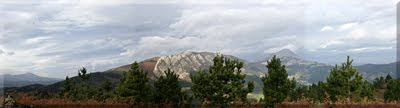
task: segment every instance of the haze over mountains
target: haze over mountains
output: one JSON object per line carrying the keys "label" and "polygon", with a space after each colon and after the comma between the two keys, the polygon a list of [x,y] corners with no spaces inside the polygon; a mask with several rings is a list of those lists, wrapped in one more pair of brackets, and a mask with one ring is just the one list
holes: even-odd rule
{"label": "haze over mountains", "polygon": [[35,84],[47,85],[55,83],[62,80],[62,79],[53,78],[43,77],[36,75],[32,73],[25,73],[23,74],[12,75],[8,74],[0,75],[0,82],[1,80],[3,84],[0,84],[0,87],[20,87]]}
{"label": "haze over mountains", "polygon": [[[324,81],[329,74],[330,69],[335,65],[330,65],[313,61],[306,60],[296,54],[288,49],[285,49],[278,52],[270,54],[268,57],[256,62],[250,62],[231,55],[223,55],[226,57],[233,59],[238,59],[245,63],[244,72],[247,75],[246,80],[250,80],[255,81],[255,91],[260,90],[262,86],[262,83],[260,77],[264,76],[268,71],[265,64],[275,55],[279,58],[286,67],[289,77],[295,78],[299,84],[308,84],[315,83],[319,81]],[[185,86],[189,86],[191,83],[190,75],[202,70],[207,70],[209,66],[213,64],[213,58],[218,55],[217,53],[203,52],[183,52],[178,54],[150,58],[139,62],[140,69],[148,73],[149,79],[155,79],[162,75],[164,71],[169,68],[176,72],[179,76],[180,80]],[[385,76],[388,74],[395,76],[396,68],[394,62],[389,64],[371,64],[356,66],[357,70],[363,74],[365,79],[370,81],[379,76]],[[106,80],[110,80],[116,85],[122,76],[122,72],[127,72],[130,68],[130,64],[114,68],[113,68],[104,72],[99,72],[91,73],[90,83],[94,84],[99,84]],[[61,88],[63,81],[47,86],[31,86],[23,87],[20,89],[29,91],[36,87],[49,91],[56,91]],[[38,84],[50,84],[48,83],[35,83]],[[78,79],[76,76],[71,79]]]}
{"label": "haze over mountains", "polygon": [[[299,83],[304,84],[309,84],[324,80],[329,74],[330,69],[335,65],[320,63],[316,61],[312,61],[306,60],[296,54],[292,51],[288,49],[283,49],[283,50],[270,54],[268,58],[260,59],[262,61],[253,62],[249,62],[243,59],[230,55],[225,55],[226,57],[234,59],[238,59],[246,63],[244,68],[247,75],[254,75],[259,77],[265,75],[268,71],[266,67],[267,61],[271,59],[275,55],[280,58],[282,62],[286,67],[290,77],[295,78]],[[213,63],[213,59],[218,53],[202,52],[185,52],[177,54],[151,58],[139,63],[146,72],[147,70],[152,78],[156,78],[163,74],[162,72],[170,68],[180,75],[181,80],[190,82],[190,75],[201,70],[206,70]],[[372,80],[376,77],[389,74],[395,77],[395,67],[394,62],[390,64],[372,64],[357,66],[356,67],[360,72],[364,74],[364,78],[368,80]],[[118,67],[110,70],[119,71],[126,71],[129,69],[129,65],[125,65],[127,66]]]}

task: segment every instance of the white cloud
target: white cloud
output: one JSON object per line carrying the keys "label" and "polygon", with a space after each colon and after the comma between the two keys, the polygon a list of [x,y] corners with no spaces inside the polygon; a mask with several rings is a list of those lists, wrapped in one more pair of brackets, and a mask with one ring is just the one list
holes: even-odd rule
{"label": "white cloud", "polygon": [[[393,50],[396,43],[395,30],[395,4],[399,1],[392,0],[383,2],[379,0],[357,1],[334,0],[312,2],[304,0],[297,1],[279,0],[254,0],[250,1],[238,0],[231,1],[223,0],[205,0],[201,1],[187,0],[162,1],[154,0],[115,0],[111,1],[103,0],[64,0],[50,1],[46,0],[18,1],[8,1],[0,1],[0,12],[4,17],[0,18],[0,56],[0,73],[8,71],[20,72],[33,71],[41,75],[62,77],[76,74],[76,69],[82,66],[86,66],[94,71],[100,71],[121,65],[127,64],[135,60],[140,60],[155,56],[177,53],[183,51],[202,51],[219,52],[237,56],[247,59],[257,60],[267,53],[275,52],[281,49],[287,48],[299,52],[310,51],[324,59],[317,59],[323,61],[327,58],[341,54],[368,52],[364,54],[375,54],[384,51]],[[392,59],[376,59],[378,64]],[[395,56],[395,54],[384,53],[388,56]],[[59,73],[51,73],[59,70],[64,71]],[[335,53],[324,53],[328,51],[335,51]]]}
{"label": "white cloud", "polygon": [[289,45],[282,46],[282,47],[270,48],[264,51],[264,53],[274,53],[284,49],[288,49],[292,51],[296,51],[298,49],[295,45],[291,44],[287,44]]}
{"label": "white cloud", "polygon": [[393,47],[363,47],[359,48],[350,49],[347,51],[356,52],[370,52],[384,50],[393,49]]}
{"label": "white cloud", "polygon": [[41,42],[45,40],[51,39],[53,37],[48,36],[44,36],[42,37],[38,37],[30,38],[25,41],[26,44],[36,44]]}
{"label": "white cloud", "polygon": [[328,46],[337,45],[344,44],[344,42],[343,41],[339,41],[333,40],[334,41],[329,41],[321,45],[320,44],[320,48],[327,48]]}
{"label": "white cloud", "polygon": [[335,29],[333,27],[329,26],[325,26],[319,31],[323,32],[328,31],[333,31]]}
{"label": "white cloud", "polygon": [[339,26],[339,31],[343,31],[353,28],[353,27],[358,25],[358,23],[357,22],[353,22],[351,23],[347,23]]}

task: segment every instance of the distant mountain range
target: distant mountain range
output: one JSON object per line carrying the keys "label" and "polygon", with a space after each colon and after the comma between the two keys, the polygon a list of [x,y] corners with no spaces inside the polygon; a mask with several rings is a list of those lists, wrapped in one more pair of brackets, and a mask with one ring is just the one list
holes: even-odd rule
{"label": "distant mountain range", "polygon": [[[334,65],[330,65],[313,61],[305,60],[290,50],[286,49],[270,54],[270,56],[257,62],[250,62],[231,55],[223,55],[226,57],[233,59],[238,59],[245,63],[244,71],[247,76],[246,79],[248,81],[253,80],[256,84],[255,91],[260,91],[262,87],[262,83],[260,77],[264,76],[268,71],[266,67],[267,61],[271,59],[273,55],[276,55],[286,67],[289,77],[295,78],[298,83],[303,84],[311,84],[320,81],[324,81],[329,74],[330,69],[334,67]],[[155,79],[162,75],[164,71],[170,68],[178,74],[182,85],[187,87],[191,85],[190,75],[202,70],[207,70],[209,66],[213,64],[213,59],[218,53],[202,52],[184,52],[177,54],[150,58],[140,62],[139,63],[140,68],[149,74],[150,79]],[[363,74],[365,79],[370,81],[379,76],[385,76],[388,74],[395,76],[396,68],[394,62],[389,64],[369,64],[358,66],[356,66],[357,70]],[[99,84],[107,80],[113,81],[114,85],[118,84],[119,80],[122,76],[122,72],[130,70],[130,64],[110,69],[104,72],[99,72],[91,73],[92,75],[90,81],[91,85]],[[47,86],[36,85],[18,88],[11,88],[11,90],[18,90],[28,91],[33,89],[36,87],[48,91],[52,91],[54,92],[61,88],[63,81]],[[74,81],[79,79],[77,77],[73,77]]]}
{"label": "distant mountain range", "polygon": [[35,84],[47,85],[55,83],[62,80],[62,79],[53,78],[43,77],[30,73],[23,73],[25,74],[12,75],[8,74],[0,75],[0,82],[2,82],[2,85],[1,83],[0,87],[20,87]]}

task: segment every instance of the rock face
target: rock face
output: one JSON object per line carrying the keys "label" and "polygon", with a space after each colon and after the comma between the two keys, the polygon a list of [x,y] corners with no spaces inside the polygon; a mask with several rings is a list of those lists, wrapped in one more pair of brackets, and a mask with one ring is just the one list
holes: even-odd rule
{"label": "rock face", "polygon": [[[329,72],[333,65],[330,65],[313,61],[306,60],[302,58],[298,55],[287,49],[285,49],[278,52],[270,54],[270,56],[261,61],[257,62],[248,62],[233,56],[227,55],[223,56],[233,59],[238,59],[245,63],[243,72],[247,75],[251,75],[259,77],[264,76],[268,71],[266,67],[267,62],[275,55],[281,59],[282,64],[284,64],[289,75],[289,77],[295,78],[299,83],[304,84],[308,84],[315,83],[319,81],[324,81],[329,76]],[[169,68],[179,75],[180,80],[191,82],[190,75],[197,72],[201,70],[207,70],[213,63],[213,59],[218,53],[202,52],[184,52],[177,54],[173,55],[169,55],[151,58],[143,61],[139,63],[141,69],[148,73],[148,74],[151,79],[155,79],[165,74],[163,72]],[[372,80],[376,77],[383,76],[390,74],[394,77],[395,69],[395,64],[389,64],[387,65],[367,65],[357,66],[357,68],[364,76],[368,80]],[[116,71],[127,71],[130,69],[130,65],[127,65],[112,69]],[[383,73],[376,73],[381,72]]]}
{"label": "rock face", "polygon": [[289,75],[289,77],[295,78],[299,83],[304,84],[308,84],[324,80],[329,74],[328,70],[332,67],[326,64],[320,63],[313,61],[306,60],[302,58],[298,55],[288,49],[283,49],[283,50],[273,53],[268,57],[264,60],[257,63],[264,65],[264,67],[267,63],[267,61],[271,60],[274,55],[278,58],[280,58],[282,64],[286,66],[286,69]]}
{"label": "rock face", "polygon": [[302,58],[301,57],[290,50],[288,49],[284,49],[280,51],[275,53],[270,54],[270,56],[265,59],[261,64],[266,65],[268,60],[271,60],[274,55],[276,55],[276,57],[281,59],[281,61],[285,66],[296,65],[303,65],[318,64],[323,65],[325,64],[315,62],[313,61],[309,61]]}
{"label": "rock face", "polygon": [[[147,72],[151,79],[157,78],[164,74],[164,70],[165,71],[169,68],[174,71],[178,74],[180,79],[186,81],[191,82],[190,75],[201,70],[205,70],[209,68],[213,63],[213,58],[217,56],[218,55],[217,53],[201,52],[185,52],[177,54],[151,58],[143,61],[139,63],[140,68],[145,71]],[[116,68],[115,68],[111,70],[122,71],[127,71],[130,69],[130,65],[126,65]],[[238,58],[228,55],[223,55],[226,57],[234,59],[238,59]]]}
{"label": "rock face", "polygon": [[180,79],[187,81],[190,81],[190,74],[202,70],[200,69],[205,69],[209,67],[213,62],[213,58],[218,55],[215,53],[210,53],[204,52],[200,53],[192,52],[186,52],[180,54],[174,55],[162,56],[158,61],[153,72],[154,72],[155,76],[158,77],[165,74],[163,72],[169,68],[173,70],[178,74]]}

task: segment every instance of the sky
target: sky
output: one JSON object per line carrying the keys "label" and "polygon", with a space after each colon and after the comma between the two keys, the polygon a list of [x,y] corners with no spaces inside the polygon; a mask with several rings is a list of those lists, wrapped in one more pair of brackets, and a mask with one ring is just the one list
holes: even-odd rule
{"label": "sky", "polygon": [[0,74],[17,74],[29,72],[42,76],[62,78],[66,76],[75,76],[80,67],[86,67],[92,72],[105,70],[156,56],[175,54],[182,52],[197,51],[217,52],[239,57],[251,61],[263,60],[269,54],[284,49],[289,49],[306,59],[329,64],[342,63],[348,54],[355,60],[354,64],[364,64],[368,63],[379,64],[395,62],[396,56],[396,0],[297,0],[293,1],[285,0],[189,0],[74,0],[0,0],[0,7],[0,65]]}

